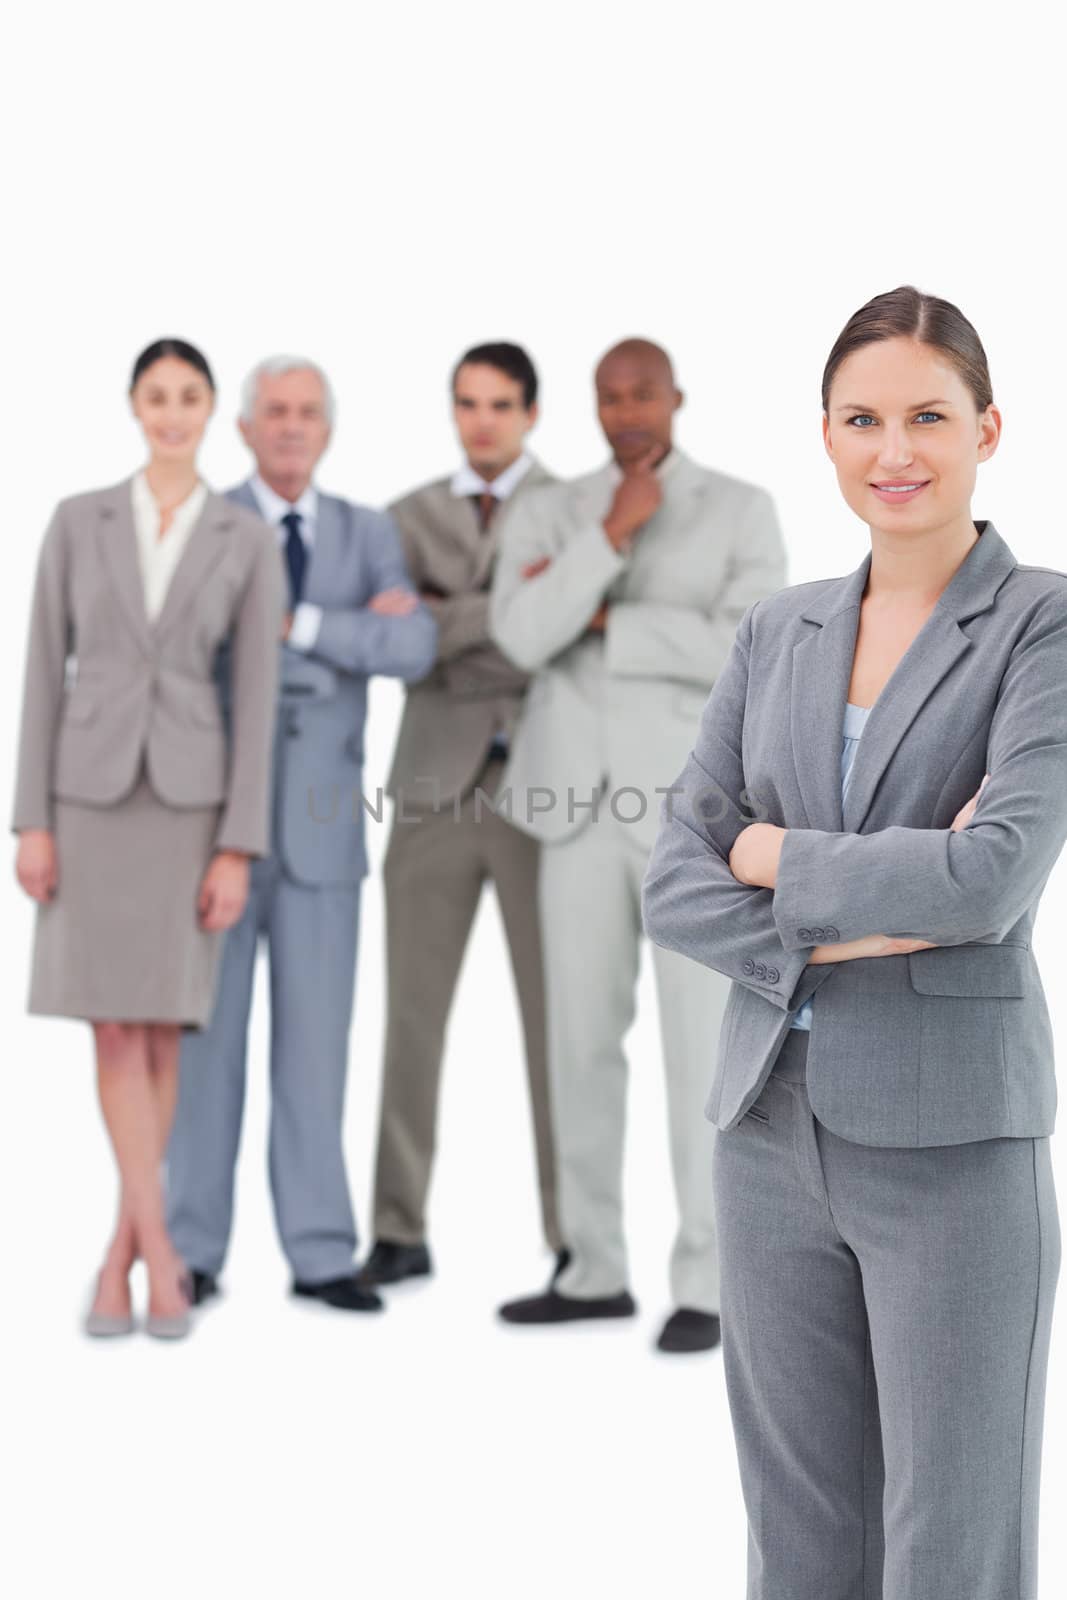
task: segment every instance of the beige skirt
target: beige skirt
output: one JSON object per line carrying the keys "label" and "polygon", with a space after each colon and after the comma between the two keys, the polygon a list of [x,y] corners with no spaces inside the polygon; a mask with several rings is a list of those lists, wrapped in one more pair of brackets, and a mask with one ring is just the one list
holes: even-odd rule
{"label": "beige skirt", "polygon": [[201,1029],[210,1018],[214,1002],[222,935],[201,930],[195,905],[203,875],[211,857],[220,815],[220,807],[177,808],[160,801],[143,771],[131,794],[111,805],[99,806],[56,800],[54,813],[59,886],[54,900],[38,906],[29,1001],[30,1013],[83,1018],[94,1021],[168,1022]]}

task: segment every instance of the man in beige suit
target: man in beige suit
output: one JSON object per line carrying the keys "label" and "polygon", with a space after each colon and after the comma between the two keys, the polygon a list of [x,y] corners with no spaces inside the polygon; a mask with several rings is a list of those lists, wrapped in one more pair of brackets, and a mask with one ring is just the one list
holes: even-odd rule
{"label": "man in beige suit", "polygon": [[[673,421],[682,400],[666,352],[644,340],[628,340],[605,355],[596,372],[597,411],[614,459],[585,478],[533,492],[509,515],[491,599],[490,633],[518,666],[535,674],[514,739],[504,785],[512,790],[513,820],[543,842],[540,887],[548,1009],[550,1079],[559,1169],[561,1225],[573,1258],[548,1292],[502,1307],[506,1321],[546,1323],[632,1315],[621,1204],[626,1078],[622,1040],[632,1020],[642,934],[639,891],[656,833],[661,797],[692,745],[701,712],[747,605],[784,584],[784,552],[773,505],[765,491],[698,465],[673,444]],[[660,1333],[661,1350],[711,1349],[719,1340],[717,1256],[712,1205],[711,1140],[702,1111],[708,1068],[730,985],[721,975],[657,947],[653,953],[667,1082],[671,1154],[680,1219],[671,1261],[671,1289],[676,1309]]]}
{"label": "man in beige suit", "polygon": [[556,1213],[555,1176],[545,1057],[543,980],[537,900],[538,842],[496,813],[493,804],[528,677],[503,656],[488,634],[489,590],[502,508],[553,481],[524,446],[537,417],[537,375],[524,349],[500,342],[467,350],[453,373],[454,417],[466,460],[454,476],[427,484],[389,507],[400,530],[409,572],[438,623],[438,659],[431,674],[409,687],[388,789],[397,806],[384,868],[387,934],[388,1013],[375,1191],[375,1244],[361,1275],[368,1284],[392,1283],[432,1271],[426,1239],[426,1203],[434,1152],[439,1081],[446,1025],[459,972],[483,886],[492,881],[506,932],[523,1026],[544,1234],[559,1263],[565,1260]]}

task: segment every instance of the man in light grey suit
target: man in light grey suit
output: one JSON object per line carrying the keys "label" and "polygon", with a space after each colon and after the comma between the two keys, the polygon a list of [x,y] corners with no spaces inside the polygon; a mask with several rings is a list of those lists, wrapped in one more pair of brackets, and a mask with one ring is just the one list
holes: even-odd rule
{"label": "man in light grey suit", "polygon": [[426,1239],[426,1205],[435,1146],[438,1091],[448,1014],[483,887],[492,882],[506,933],[522,1019],[544,1234],[550,1250],[561,1253],[546,1064],[541,939],[537,905],[538,841],[482,803],[496,792],[529,676],[506,659],[488,636],[489,591],[502,512],[552,480],[524,446],[537,417],[537,374],[525,350],[500,342],[473,347],[459,360],[452,378],[454,416],[466,459],[457,472],[414,491],[389,507],[400,529],[409,571],[439,626],[435,671],[409,688],[387,790],[398,803],[385,862],[388,1010],[375,1189],[375,1246],[360,1276],[377,1285],[426,1274],[433,1269]]}
{"label": "man in light grey suit", "polygon": [[[623,1038],[632,1020],[641,941],[639,890],[656,830],[659,794],[676,773],[745,607],[785,581],[784,551],[772,502],[763,490],[696,465],[673,442],[673,419],[682,400],[666,352],[644,340],[629,340],[605,355],[595,374],[599,417],[614,457],[606,467],[571,484],[530,492],[506,524],[490,613],[491,633],[519,666],[534,672],[503,783],[512,792],[513,820],[542,839],[541,900],[548,1002],[550,1078],[559,1164],[561,1227],[574,1258],[547,1292],[501,1308],[507,1321],[530,1323],[631,1315],[621,1198],[626,1084]],[[711,1141],[699,1118],[707,1043],[717,1032],[728,990],[721,977],[657,949],[654,954],[668,1092],[671,1151],[680,1218],[671,1264],[672,1314],[659,1336],[661,1350],[708,1349],[718,1343],[718,1276],[710,1175]]]}
{"label": "man in light grey suit", "polygon": [[[355,1282],[353,1263],[356,1235],[343,1155],[342,1120],[357,946],[360,883],[367,870],[362,801],[363,738],[368,678],[379,673],[411,680],[430,668],[437,626],[410,586],[395,528],[388,516],[318,492],[311,479],[329,439],[334,404],[325,375],[301,357],[277,357],[259,365],[246,383],[241,430],[258,463],[256,475],[229,495],[276,527],[290,578],[290,608],[282,661],[273,782],[273,854],[255,865],[245,916],[227,935],[214,1018],[206,1031],[183,1042],[178,1109],[168,1153],[168,1220],[175,1245],[192,1270],[198,1301],[215,1292],[231,1231],[234,1177],[245,1090],[247,1028],[257,944],[263,934],[270,956],[271,1012],[270,1176],[278,1231],[293,1273],[293,1293],[350,1311],[379,1309],[380,1298]],[[219,677],[225,706],[229,671],[223,659]]]}

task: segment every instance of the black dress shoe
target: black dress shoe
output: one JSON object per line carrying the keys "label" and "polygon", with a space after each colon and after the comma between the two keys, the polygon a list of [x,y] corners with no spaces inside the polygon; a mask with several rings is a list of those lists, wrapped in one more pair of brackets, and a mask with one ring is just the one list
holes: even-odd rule
{"label": "black dress shoe", "polygon": [[553,1287],[572,1260],[572,1254],[568,1247],[564,1246],[557,1251],[554,1269],[549,1282],[549,1288]]}
{"label": "black dress shoe", "polygon": [[292,1285],[293,1296],[315,1299],[338,1309],[354,1312],[365,1312],[378,1311],[384,1308],[384,1302],[376,1293],[360,1284],[355,1274],[318,1283],[294,1281]]}
{"label": "black dress shoe", "polygon": [[666,1320],[657,1341],[657,1348],[664,1352],[681,1353],[711,1350],[721,1343],[720,1317],[716,1314],[689,1308],[679,1308]]}
{"label": "black dress shoe", "polygon": [[187,1294],[192,1306],[199,1306],[209,1299],[219,1294],[219,1288],[217,1280],[214,1275],[194,1268],[189,1271],[185,1280],[187,1287]]}
{"label": "black dress shoe", "polygon": [[430,1275],[434,1271],[428,1247],[423,1243],[412,1245],[379,1239],[358,1274],[359,1282],[366,1286],[395,1284],[407,1279]]}
{"label": "black dress shoe", "polygon": [[636,1314],[637,1306],[627,1290],[611,1296],[595,1298],[580,1298],[563,1295],[550,1288],[545,1293],[509,1302],[499,1307],[498,1315],[509,1323],[524,1325],[555,1324],[586,1320],[628,1317]]}

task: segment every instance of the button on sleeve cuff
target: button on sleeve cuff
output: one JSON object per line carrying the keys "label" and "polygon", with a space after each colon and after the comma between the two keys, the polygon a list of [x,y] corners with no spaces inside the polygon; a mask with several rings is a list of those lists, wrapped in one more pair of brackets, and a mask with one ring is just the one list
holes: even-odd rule
{"label": "button on sleeve cuff", "polygon": [[765,960],[746,957],[739,963],[739,970],[729,975],[744,986],[760,994],[779,1009],[794,1010],[798,1002],[795,998],[796,989],[808,966],[810,944],[800,950],[785,952],[777,950]]}
{"label": "button on sleeve cuff", "polygon": [[788,951],[806,950],[818,944],[838,942],[841,936],[836,925],[817,922],[820,882],[816,845],[819,837],[807,829],[786,829],[782,842],[773,895],[773,914],[781,944]]}

